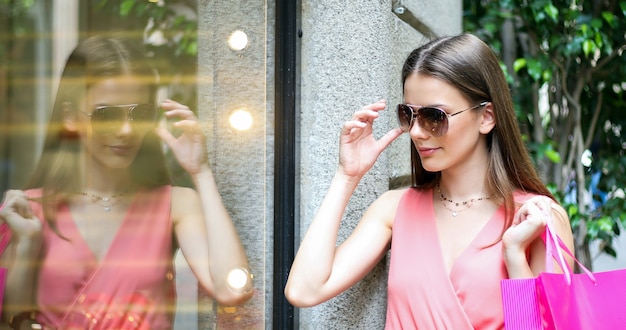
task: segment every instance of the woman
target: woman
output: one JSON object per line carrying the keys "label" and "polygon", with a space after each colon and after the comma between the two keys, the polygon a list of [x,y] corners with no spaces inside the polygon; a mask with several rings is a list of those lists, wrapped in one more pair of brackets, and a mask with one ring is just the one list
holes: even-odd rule
{"label": "woman", "polygon": [[[45,328],[72,329],[100,329],[115,328],[168,329],[172,327],[175,302],[173,262],[173,252],[179,247],[197,278],[200,286],[222,304],[233,305],[244,303],[252,294],[247,257],[231,220],[222,202],[209,164],[205,138],[194,113],[186,106],[169,99],[156,106],[157,75],[139,50],[119,39],[91,37],[79,44],[69,57],[62,75],[41,159],[27,190],[10,190],[5,193],[0,223],[13,236],[0,261],[8,270],[3,317],[14,328],[30,328],[31,323],[39,323]],[[161,140],[165,141],[179,163],[194,181],[195,189],[171,185],[162,150]],[[184,133],[176,137],[156,123],[160,112]],[[237,283],[228,283],[229,275],[241,280]]]}
{"label": "woman", "polygon": [[[372,135],[372,125],[386,106],[385,101],[380,101],[357,110],[341,131],[339,165],[328,191],[299,248],[285,290],[286,298],[297,307],[313,306],[336,296],[360,280],[391,250],[388,287],[387,329],[501,329],[503,325],[500,279],[533,277],[545,269],[545,247],[540,237],[550,216],[562,240],[572,249],[573,241],[568,217],[537,176],[521,138],[507,84],[496,57],[487,45],[472,35],[465,34],[432,41],[413,51],[404,64],[402,78],[405,103],[397,107],[401,127],[390,131],[377,141]],[[412,184],[411,188],[386,192],[372,203],[349,238],[336,248],[337,232],[348,201],[360,181],[383,150],[403,132],[409,132],[412,142]]]}

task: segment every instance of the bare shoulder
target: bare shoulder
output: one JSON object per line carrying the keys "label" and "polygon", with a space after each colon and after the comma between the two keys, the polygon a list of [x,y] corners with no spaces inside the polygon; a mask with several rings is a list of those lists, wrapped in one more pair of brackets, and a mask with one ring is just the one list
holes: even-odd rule
{"label": "bare shoulder", "polygon": [[397,207],[398,204],[400,200],[408,188],[405,188],[401,189],[396,189],[387,191],[380,196],[377,200],[377,202],[380,201],[386,203],[391,203],[394,208]]}
{"label": "bare shoulder", "polygon": [[394,220],[399,203],[407,188],[402,189],[398,189],[392,190],[387,191],[377,198],[371,205],[367,210],[366,214],[370,215],[374,215],[377,219],[382,219],[389,228],[391,228]]}
{"label": "bare shoulder", "polygon": [[560,204],[556,203],[551,203],[551,210],[553,222],[556,226],[560,236],[567,242],[572,242],[568,245],[573,248],[573,235],[570,220],[567,212]]}
{"label": "bare shoulder", "polygon": [[193,188],[180,186],[172,186],[172,199],[176,198],[180,198],[182,199],[186,197],[192,197],[198,194],[196,192]]}
{"label": "bare shoulder", "polygon": [[559,204],[557,203],[551,203],[552,214],[554,218],[558,220],[560,224],[569,224],[570,221],[566,210]]}
{"label": "bare shoulder", "polygon": [[193,188],[178,186],[173,186],[171,194],[171,213],[175,222],[188,214],[191,214],[200,210],[201,206],[198,194]]}

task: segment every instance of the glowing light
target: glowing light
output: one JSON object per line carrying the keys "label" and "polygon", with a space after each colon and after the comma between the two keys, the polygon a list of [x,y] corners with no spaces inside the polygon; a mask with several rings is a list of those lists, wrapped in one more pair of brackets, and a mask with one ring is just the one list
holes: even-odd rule
{"label": "glowing light", "polygon": [[248,37],[246,33],[240,30],[235,30],[237,31],[232,32],[228,40],[228,44],[230,48],[237,51],[242,50],[247,47],[248,43]]}
{"label": "glowing light", "polygon": [[244,269],[240,268],[236,268],[231,270],[228,274],[228,278],[227,279],[228,284],[232,289],[239,290],[243,289],[247,284],[248,280],[248,275],[246,271]]}
{"label": "glowing light", "polygon": [[230,115],[229,120],[231,126],[236,129],[242,131],[250,129],[252,126],[253,121],[252,116],[246,109],[240,109],[235,111]]}
{"label": "glowing light", "polygon": [[227,276],[226,281],[228,286],[232,292],[240,294],[245,294],[250,292],[253,288],[253,281],[254,277],[252,273],[245,267],[238,267],[230,270]]}

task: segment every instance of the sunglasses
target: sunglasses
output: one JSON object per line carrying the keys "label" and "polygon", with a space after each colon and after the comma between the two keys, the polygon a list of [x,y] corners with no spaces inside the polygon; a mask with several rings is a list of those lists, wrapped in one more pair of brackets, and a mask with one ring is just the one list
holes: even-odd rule
{"label": "sunglasses", "polygon": [[404,104],[399,104],[397,107],[397,113],[398,119],[401,129],[405,132],[410,131],[416,119],[419,126],[422,129],[429,132],[434,137],[439,137],[447,133],[448,125],[448,118],[455,116],[463,112],[485,106],[488,102],[484,101],[479,104],[452,114],[448,114],[443,110],[439,108]]}
{"label": "sunglasses", "polygon": [[126,120],[130,121],[133,125],[137,125],[138,127],[148,129],[155,126],[157,119],[157,112],[155,107],[151,104],[127,104],[123,105],[115,105],[99,106],[95,108],[92,113],[82,113],[90,118],[92,126],[97,132],[104,133],[108,133],[115,132],[121,128]]}

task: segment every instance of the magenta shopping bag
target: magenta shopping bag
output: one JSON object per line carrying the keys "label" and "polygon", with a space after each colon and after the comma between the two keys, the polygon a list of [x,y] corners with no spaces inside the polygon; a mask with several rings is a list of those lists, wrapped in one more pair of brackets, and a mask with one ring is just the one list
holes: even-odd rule
{"label": "magenta shopping bag", "polygon": [[547,328],[541,317],[547,315],[542,312],[538,297],[537,283],[540,277],[553,271],[553,264],[552,259],[557,260],[560,267],[564,270],[564,274],[552,274],[569,281],[571,276],[571,271],[562,254],[557,246],[561,245],[567,249],[563,243],[559,244],[560,240],[551,228],[550,220],[548,222],[543,240],[546,244],[546,269],[547,273],[542,273],[538,278],[510,279],[505,279],[501,281],[501,286],[504,320],[504,325],[506,330],[542,330]]}
{"label": "magenta shopping bag", "polygon": [[537,280],[537,291],[540,309],[545,329],[561,329],[574,330],[581,329],[606,330],[626,329],[626,269],[593,273],[593,279],[586,274],[572,274],[571,282],[567,283],[562,274],[542,273]]}
{"label": "magenta shopping bag", "polygon": [[[7,224],[5,223],[0,225],[0,256],[2,255],[11,238],[10,231]],[[7,268],[0,268],[0,314],[2,311],[2,306],[4,295],[4,290],[6,281],[7,273]]]}
{"label": "magenta shopping bag", "polygon": [[507,279],[501,281],[501,286],[504,317],[505,330],[543,330],[539,307],[538,298],[536,290],[536,278],[529,278],[527,279]]}
{"label": "magenta shopping bag", "polygon": [[[553,257],[546,260],[546,266],[547,272],[541,273],[537,278],[523,279],[509,279],[501,281],[505,326],[506,330],[530,330],[534,329],[563,330],[609,330],[626,329],[626,269],[612,271],[592,273],[576,260],[583,272],[579,274],[574,274],[565,261],[562,250],[574,258],[571,252],[556,235],[549,220],[546,230],[545,240],[546,244],[546,255]],[[552,259],[557,261],[564,273],[560,274],[552,272]]]}

